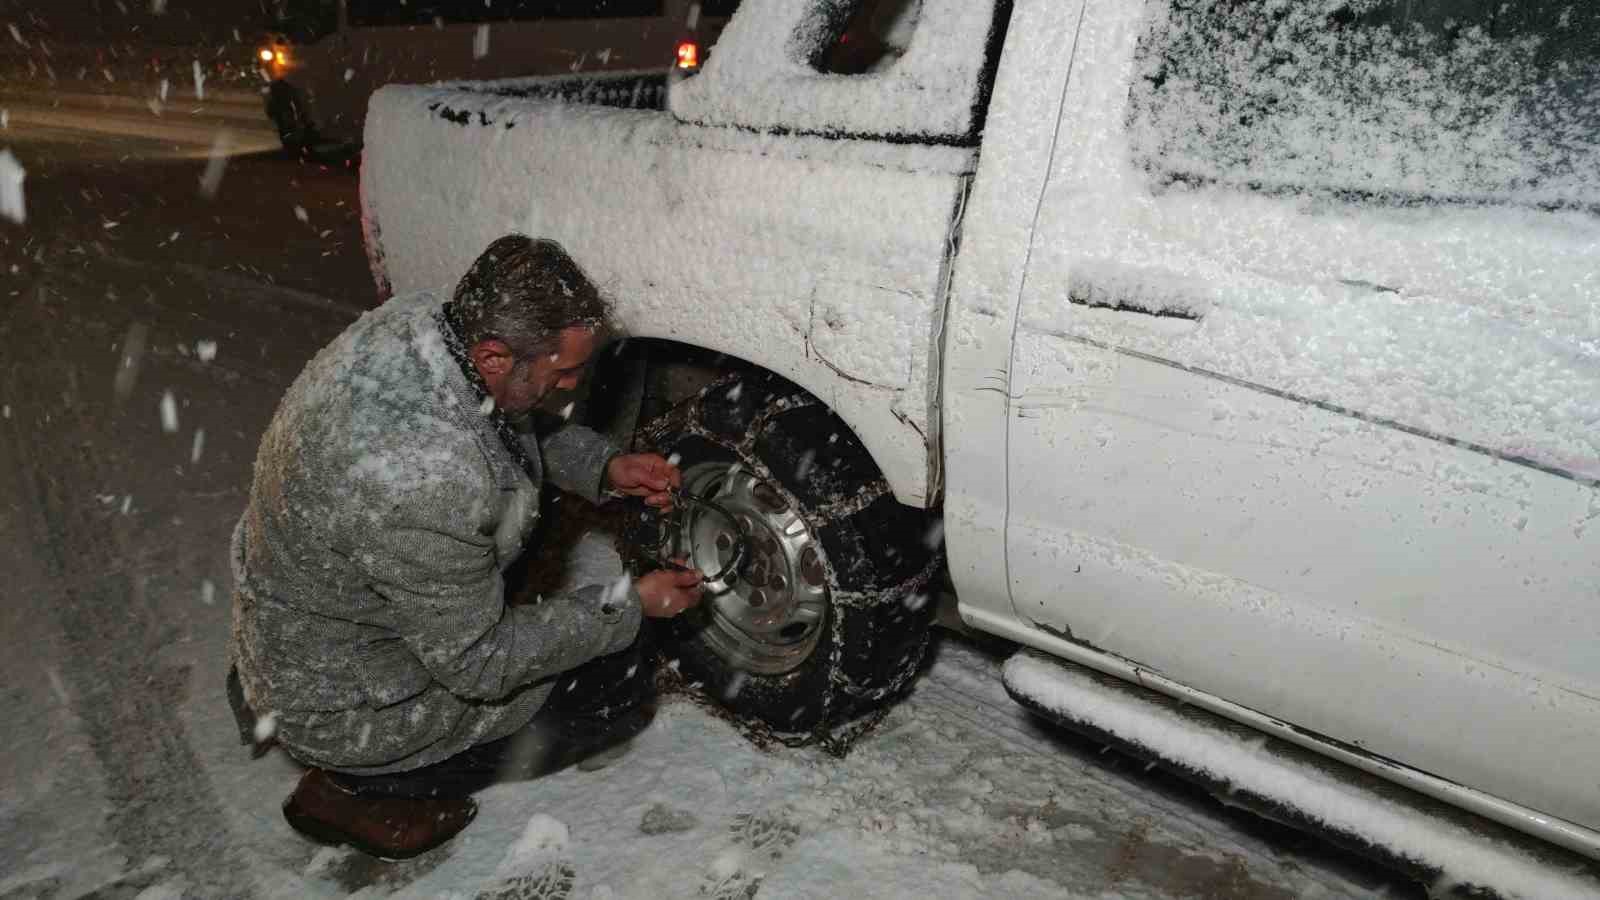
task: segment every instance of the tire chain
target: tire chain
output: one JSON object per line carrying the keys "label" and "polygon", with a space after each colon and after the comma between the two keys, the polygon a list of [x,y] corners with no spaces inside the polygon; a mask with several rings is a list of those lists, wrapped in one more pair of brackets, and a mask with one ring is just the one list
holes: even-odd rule
{"label": "tire chain", "polygon": [[[844,758],[856,743],[873,731],[887,715],[890,706],[884,701],[903,692],[921,666],[929,639],[925,632],[897,665],[887,683],[873,689],[860,685],[842,672],[844,615],[831,616],[833,638],[828,670],[828,686],[822,697],[823,711],[816,725],[806,732],[784,732],[752,716],[741,715],[712,699],[674,670],[664,679],[663,692],[684,694],[709,711],[739,728],[752,743],[763,750],[775,743],[794,749],[814,744],[833,757]],[[800,392],[777,400],[757,415],[741,441],[735,445],[701,426],[699,412],[701,397],[694,398],[692,409],[695,415],[685,415],[680,423],[669,418],[648,435],[653,442],[672,424],[739,457],[743,465],[783,494],[790,505],[801,506],[764,463],[754,457],[753,447],[769,421],[782,412],[819,405],[816,400]],[[920,572],[900,584],[874,592],[842,592],[829,596],[835,608],[867,609],[905,600],[923,591],[931,581],[940,561],[936,557]],[[833,723],[836,696],[842,694],[855,700],[881,705],[857,721]],[[830,504],[826,522],[857,512],[856,503]],[[887,485],[881,479],[871,487],[887,492]],[[830,575],[834,575],[831,560],[823,559]]]}

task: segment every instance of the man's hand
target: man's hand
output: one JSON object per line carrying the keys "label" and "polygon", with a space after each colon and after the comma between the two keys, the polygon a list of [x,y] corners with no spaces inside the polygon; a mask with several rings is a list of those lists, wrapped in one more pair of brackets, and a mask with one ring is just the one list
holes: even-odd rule
{"label": "man's hand", "polygon": [[643,576],[636,581],[635,588],[641,600],[642,613],[648,618],[670,618],[698,605],[701,598],[703,575],[696,570],[679,568],[663,568]]}
{"label": "man's hand", "polygon": [[663,510],[671,508],[671,496],[667,491],[682,487],[682,477],[678,467],[659,455],[650,453],[619,455],[611,459],[606,468],[606,477],[611,489],[629,496],[643,497],[647,505]]}

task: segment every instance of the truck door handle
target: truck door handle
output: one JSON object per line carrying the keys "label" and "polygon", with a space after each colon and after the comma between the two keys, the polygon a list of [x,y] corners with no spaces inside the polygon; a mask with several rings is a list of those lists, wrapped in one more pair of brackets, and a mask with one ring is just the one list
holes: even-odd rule
{"label": "truck door handle", "polygon": [[1195,286],[1193,277],[1164,269],[1087,261],[1073,264],[1068,285],[1068,300],[1071,304],[1162,318],[1172,318],[1198,322],[1211,308],[1211,300],[1206,289]]}

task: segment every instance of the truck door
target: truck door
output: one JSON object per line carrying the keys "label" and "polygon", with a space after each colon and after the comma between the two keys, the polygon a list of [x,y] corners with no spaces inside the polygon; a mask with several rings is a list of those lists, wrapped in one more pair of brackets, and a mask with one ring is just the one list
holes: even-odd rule
{"label": "truck door", "polygon": [[[1565,33],[1595,27],[1597,19],[1526,4],[1523,22],[1454,30],[1410,15],[1411,4],[1367,3],[1336,9],[1154,1],[1092,3],[1071,48],[1072,68],[1017,304],[1007,389],[1005,550],[1015,620],[1051,638],[1122,657],[1199,690],[1574,823],[1600,826],[1600,785],[1587,776],[1600,732],[1600,619],[1600,428],[1599,320],[1600,186],[1579,172],[1596,172],[1595,67]],[[1556,38],[1530,42],[1544,23]]]}

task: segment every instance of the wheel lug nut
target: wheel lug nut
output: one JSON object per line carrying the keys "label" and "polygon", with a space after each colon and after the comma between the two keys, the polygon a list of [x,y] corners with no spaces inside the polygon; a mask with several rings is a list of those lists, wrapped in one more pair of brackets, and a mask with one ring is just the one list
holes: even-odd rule
{"label": "wheel lug nut", "polygon": [[756,608],[764,606],[766,602],[766,596],[764,591],[760,590],[755,590],[750,595],[748,599],[749,605]]}
{"label": "wheel lug nut", "polygon": [[715,540],[715,544],[718,549],[725,552],[731,550],[733,543],[732,537],[728,534],[724,532],[718,534]]}

